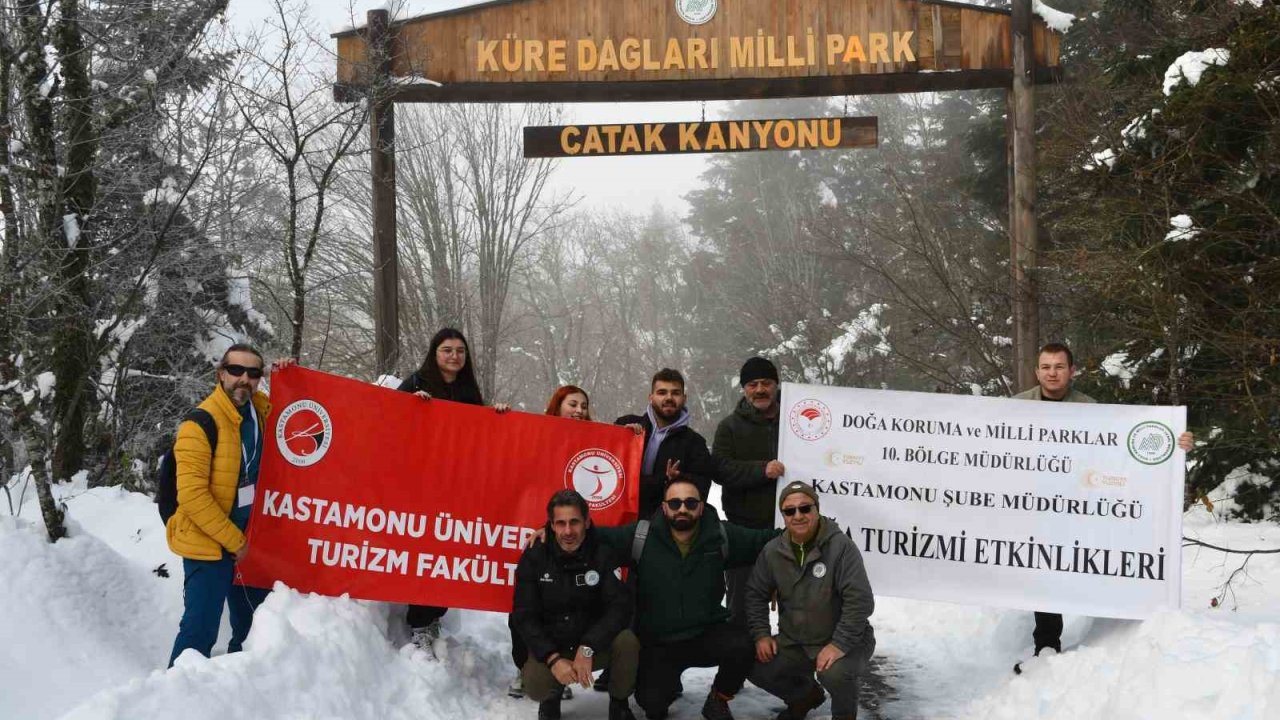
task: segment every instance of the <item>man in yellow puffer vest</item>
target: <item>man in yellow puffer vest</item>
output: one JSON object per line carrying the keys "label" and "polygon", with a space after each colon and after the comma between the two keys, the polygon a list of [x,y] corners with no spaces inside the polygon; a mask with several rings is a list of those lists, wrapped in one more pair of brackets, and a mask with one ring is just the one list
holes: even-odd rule
{"label": "man in yellow puffer vest", "polygon": [[[211,448],[203,430],[192,420],[181,423],[174,444],[178,508],[165,527],[170,550],[183,557],[184,581],[184,612],[168,665],[187,649],[194,649],[208,657],[216,640],[224,604],[228,607],[232,634],[227,652],[238,652],[251,626],[253,612],[269,591],[236,583],[235,563],[244,558],[248,550],[245,533],[251,513],[270,407],[267,396],[257,390],[265,369],[262,355],[249,345],[233,344],[224,354],[217,371],[218,387],[198,406],[212,416],[218,429],[217,448]],[[292,363],[281,360],[276,367]]]}

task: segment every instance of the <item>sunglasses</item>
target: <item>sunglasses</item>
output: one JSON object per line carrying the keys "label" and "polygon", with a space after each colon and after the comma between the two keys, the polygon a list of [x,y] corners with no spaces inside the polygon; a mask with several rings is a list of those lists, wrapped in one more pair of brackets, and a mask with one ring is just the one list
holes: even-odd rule
{"label": "sunglasses", "polygon": [[794,516],[798,512],[805,515],[809,514],[814,508],[814,504],[804,504],[792,507],[782,508],[781,511],[785,516],[790,517]]}
{"label": "sunglasses", "polygon": [[225,364],[221,368],[234,377],[239,377],[247,373],[250,379],[258,380],[262,378],[264,373],[263,368],[259,367],[249,367],[236,364]]}
{"label": "sunglasses", "polygon": [[676,498],[665,500],[665,505],[673,512],[679,511],[682,505],[690,511],[696,511],[702,502],[696,498],[686,498],[682,499]]}

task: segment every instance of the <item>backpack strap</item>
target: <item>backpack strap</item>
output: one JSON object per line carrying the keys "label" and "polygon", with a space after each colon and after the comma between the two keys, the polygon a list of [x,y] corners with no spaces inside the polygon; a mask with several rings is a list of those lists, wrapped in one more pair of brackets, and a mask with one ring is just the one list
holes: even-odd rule
{"label": "backpack strap", "polygon": [[631,552],[634,563],[638,564],[640,560],[650,528],[651,523],[648,519],[638,520],[633,537],[632,552]]}
{"label": "backpack strap", "polygon": [[209,443],[211,455],[216,451],[218,440],[218,430],[216,422],[212,415],[207,411],[201,408],[197,407],[188,412],[183,419],[184,422],[189,420],[195,422],[203,431]]}

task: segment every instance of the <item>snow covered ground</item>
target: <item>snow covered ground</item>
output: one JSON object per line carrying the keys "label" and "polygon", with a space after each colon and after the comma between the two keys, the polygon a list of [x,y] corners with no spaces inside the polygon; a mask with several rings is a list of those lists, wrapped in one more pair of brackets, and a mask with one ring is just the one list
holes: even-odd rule
{"label": "snow covered ground", "polygon": [[[444,662],[431,662],[406,645],[399,606],[303,595],[281,588],[261,607],[244,653],[204,659],[189,653],[170,671],[163,670],[181,611],[181,563],[167,549],[154,505],[143,495],[73,483],[57,489],[68,508],[73,537],[55,545],[46,544],[30,488],[18,518],[0,515],[0,718],[15,720],[62,717],[80,719],[377,718],[427,720],[535,717],[535,705],[504,696],[512,675],[504,617],[491,613],[451,612],[445,627],[451,638]],[[1031,614],[879,597],[875,616],[879,676],[864,689],[864,717],[903,718],[1115,719],[1120,718],[1280,718],[1280,555],[1256,555],[1223,595],[1222,586],[1243,558],[1189,547],[1184,558],[1184,608],[1142,623],[1068,618],[1064,641],[1080,647],[1060,656],[1030,661],[1021,677],[1010,673],[1013,662],[1029,653]],[[1199,506],[1185,517],[1186,534],[1217,545],[1247,548],[1280,548],[1280,525],[1224,522]],[[697,719],[711,673],[691,670],[671,717]],[[740,720],[771,718],[781,704],[750,685],[732,705]],[[605,696],[582,690],[564,706],[565,718],[605,716]],[[154,572],[162,563],[171,574],[166,578]],[[828,707],[809,716],[822,719]]]}

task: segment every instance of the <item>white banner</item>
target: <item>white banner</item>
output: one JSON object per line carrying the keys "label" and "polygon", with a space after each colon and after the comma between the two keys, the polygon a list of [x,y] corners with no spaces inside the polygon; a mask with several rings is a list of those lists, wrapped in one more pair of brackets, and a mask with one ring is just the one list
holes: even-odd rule
{"label": "white banner", "polygon": [[1179,607],[1184,454],[1175,441],[1185,427],[1185,408],[1066,403],[787,384],[783,385],[779,456],[788,469],[785,481],[811,482],[821,498],[822,513],[835,518],[860,548],[875,594],[1102,617],[1146,618],[1162,607]]}

